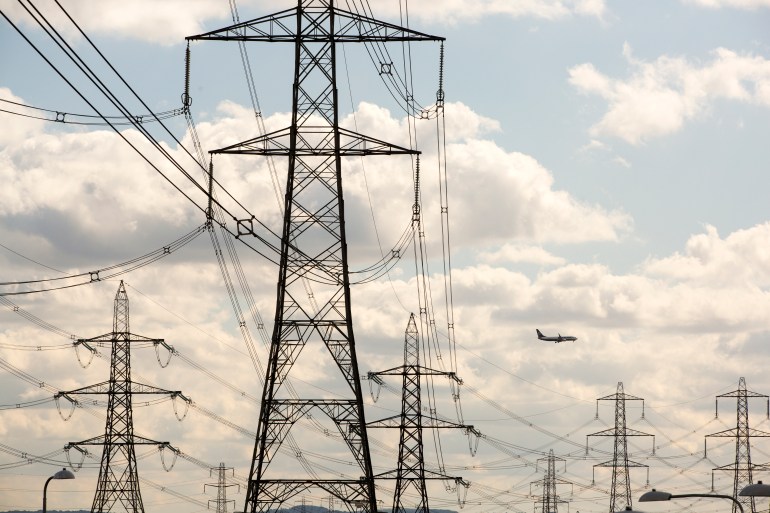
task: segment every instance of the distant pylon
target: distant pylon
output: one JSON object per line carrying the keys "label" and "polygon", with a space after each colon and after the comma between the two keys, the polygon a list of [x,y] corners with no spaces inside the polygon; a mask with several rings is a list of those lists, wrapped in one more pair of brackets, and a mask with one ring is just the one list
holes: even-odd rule
{"label": "distant pylon", "polygon": [[218,481],[216,485],[212,484],[208,484],[204,485],[204,493],[206,487],[217,487],[217,499],[208,501],[210,509],[212,501],[216,506],[215,513],[227,513],[227,504],[232,502],[234,507],[234,500],[227,500],[226,495],[226,488],[237,486],[240,491],[240,485],[236,484],[227,484],[226,475],[228,471],[234,474],[234,469],[225,467],[224,461],[218,467],[210,469],[210,474],[217,470],[218,476]]}
{"label": "distant pylon", "polygon": [[540,500],[535,502],[534,512],[538,513],[538,505],[540,506],[539,513],[558,513],[558,504],[568,504],[568,502],[560,499],[557,493],[557,484],[573,484],[568,481],[556,478],[556,461],[566,462],[564,459],[555,457],[552,448],[547,458],[542,458],[537,461],[547,461],[546,471],[542,480],[532,483],[542,486],[542,496]]}
{"label": "distant pylon", "polygon": [[[737,399],[736,419],[736,427],[708,435],[705,437],[726,437],[735,438],[735,458],[734,463],[712,469],[717,470],[730,471],[734,473],[733,497],[742,504],[747,513],[756,511],[754,497],[746,497],[738,495],[739,490],[752,483],[752,470],[770,470],[770,465],[765,464],[761,465],[752,464],[750,452],[750,437],[770,437],[770,433],[749,428],[748,407],[748,398],[765,398],[768,402],[768,415],[770,419],[770,400],[767,395],[747,391],[745,377],[740,377],[737,390],[717,396],[715,417],[718,417],[718,398],[733,397]],[[737,505],[733,502],[733,513],[737,512]],[[713,488],[713,473],[712,475],[712,490]]]}
{"label": "distant pylon", "polygon": [[92,346],[109,344],[111,348],[110,377],[108,381],[74,390],[57,394],[57,398],[64,397],[74,402],[70,395],[108,394],[108,403],[105,435],[66,445],[65,450],[83,445],[102,445],[103,450],[99,475],[91,513],[101,513],[119,510],[131,513],[143,513],[144,509],[141,497],[135,451],[135,445],[153,445],[162,450],[167,449],[177,452],[168,442],[161,442],[134,435],[132,411],[132,396],[136,394],[167,394],[187,400],[179,391],[171,391],[131,381],[130,347],[132,342],[148,345],[166,344],[162,339],[153,339],[131,334],[129,328],[129,303],[124,284],[121,280],[114,302],[113,331],[104,335],[78,341],[87,343]]}
{"label": "distant pylon", "polygon": [[598,401],[605,400],[615,401],[615,427],[588,435],[589,436],[612,436],[614,440],[613,460],[594,465],[594,469],[598,467],[607,467],[612,468],[612,481],[609,511],[611,513],[624,510],[632,507],[629,471],[630,467],[647,467],[649,466],[628,460],[627,436],[654,436],[626,427],[626,413],[625,402],[633,400],[643,401],[644,399],[623,393],[623,382],[618,382],[616,393],[597,399],[597,418],[598,416]]}
{"label": "distant pylon", "polygon": [[[404,352],[404,365],[383,371],[368,373],[368,378],[379,383],[380,376],[402,376],[402,405],[400,415],[369,423],[369,428],[400,428],[398,461],[395,473],[391,471],[375,476],[380,479],[395,478],[396,482],[392,509],[392,513],[403,513],[407,511],[417,513],[429,513],[429,509],[426,479],[452,480],[456,486],[468,487],[468,483],[458,477],[450,477],[440,472],[425,471],[423,444],[423,428],[459,428],[478,434],[474,427],[422,415],[421,390],[421,376],[444,376],[458,383],[462,381],[453,373],[434,370],[421,365],[419,335],[414,314],[411,314],[405,331]],[[405,500],[409,494],[409,505]]]}

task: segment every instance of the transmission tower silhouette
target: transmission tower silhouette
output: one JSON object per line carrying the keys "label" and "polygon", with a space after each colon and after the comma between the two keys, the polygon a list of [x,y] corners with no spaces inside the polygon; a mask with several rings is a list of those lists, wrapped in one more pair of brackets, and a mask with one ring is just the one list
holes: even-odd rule
{"label": "transmission tower silhouette", "polygon": [[[737,402],[736,415],[736,427],[715,433],[706,435],[706,439],[712,437],[720,437],[735,438],[735,458],[734,463],[715,468],[715,470],[734,472],[733,497],[741,503],[746,510],[752,512],[756,511],[754,497],[738,496],[739,491],[753,482],[752,477],[753,470],[770,470],[770,464],[753,464],[751,460],[750,447],[750,438],[755,437],[770,437],[770,433],[757,430],[749,427],[748,404],[748,398],[764,398],[767,402],[768,419],[770,416],[770,400],[768,396],[747,390],[745,378],[740,376],[737,390],[716,396],[715,417],[718,417],[718,398],[736,398]],[[738,506],[733,502],[733,513],[737,512]],[[706,451],[706,440],[704,440],[704,455]],[[712,489],[714,489],[712,472]]]}
{"label": "transmission tower silhouette", "polygon": [[[403,513],[407,511],[418,513],[426,513],[430,512],[426,484],[426,479],[435,479],[454,482],[459,495],[461,485],[465,490],[470,485],[461,478],[446,476],[442,467],[438,472],[425,470],[423,435],[423,428],[459,428],[480,435],[472,426],[463,425],[429,416],[422,416],[421,376],[444,376],[459,384],[463,383],[454,373],[439,371],[420,365],[420,340],[414,314],[411,314],[405,331],[404,354],[404,365],[383,371],[368,373],[369,381],[382,384],[381,376],[403,376],[401,414],[367,424],[371,428],[399,428],[399,452],[396,470],[377,475],[378,479],[396,479],[392,510],[393,513]],[[407,495],[411,492],[417,495],[417,499],[411,499],[412,504],[405,504]]]}
{"label": "transmission tower silhouette", "polygon": [[540,513],[558,513],[558,504],[570,504],[566,501],[560,499],[557,493],[557,484],[567,484],[572,485],[570,481],[563,480],[556,477],[556,462],[558,461],[567,463],[565,459],[554,457],[553,449],[551,449],[547,458],[538,459],[538,464],[542,461],[546,461],[546,471],[542,480],[531,483],[530,487],[534,484],[542,487],[542,495],[540,500],[536,501],[534,511],[538,513],[538,504]]}
{"label": "transmission tower silhouette", "polygon": [[[628,456],[627,437],[632,436],[653,436],[653,452],[654,450],[654,436],[640,431],[628,428],[626,424],[626,401],[644,401],[641,398],[624,393],[623,382],[618,382],[616,393],[597,399],[597,409],[596,418],[598,418],[598,409],[599,401],[608,400],[615,402],[615,422],[614,427],[595,433],[586,436],[597,436],[614,437],[614,443],[613,460],[594,465],[594,472],[597,467],[612,467],[612,482],[610,496],[609,512],[612,513],[632,507],[629,468],[634,467],[649,467],[646,465],[629,460]],[[588,452],[588,444],[585,451]]]}
{"label": "transmission tower silhouette", "polygon": [[78,340],[91,346],[106,345],[111,346],[110,374],[109,381],[57,394],[57,398],[64,397],[75,403],[70,396],[104,394],[108,396],[107,418],[104,435],[77,442],[67,444],[65,450],[75,449],[86,454],[79,446],[101,445],[103,449],[97,485],[91,511],[97,513],[119,510],[131,513],[144,513],[144,508],[140,491],[135,449],[136,444],[156,446],[162,451],[169,448],[175,455],[179,452],[166,441],[161,442],[135,435],[133,426],[132,397],[136,395],[156,394],[167,395],[187,401],[180,391],[171,391],[135,382],[131,378],[131,345],[152,346],[162,345],[170,349],[162,339],[154,339],[132,334],[129,328],[129,302],[123,281],[120,281],[114,302],[113,332],[93,338]]}
{"label": "transmission tower silhouette", "polygon": [[[377,512],[376,499],[351,314],[350,290],[342,179],[342,158],[351,156],[403,154],[416,155],[418,151],[397,146],[339,127],[336,51],[339,42],[373,43],[444,40],[337,8],[332,0],[299,0],[295,8],[187,38],[191,40],[286,42],[294,43],[294,75],[291,126],[210,153],[288,157],[288,163],[275,320],[244,510],[249,513],[273,511],[297,495],[319,491],[336,497],[351,511]],[[311,475],[306,479],[298,479],[270,466],[290,431],[301,418],[308,418],[319,411],[334,423],[358,468],[353,477]],[[290,378],[294,365],[307,343],[324,344],[346,384],[347,398],[331,399],[292,397],[282,385]],[[237,220],[239,236],[254,235],[252,219]],[[309,298],[302,281],[305,276],[314,282],[313,298]],[[387,72],[389,63],[381,63]]]}
{"label": "transmission tower silhouette", "polygon": [[236,504],[234,500],[227,500],[226,495],[227,488],[232,487],[237,487],[240,491],[240,485],[236,484],[228,484],[226,479],[228,471],[230,471],[231,475],[234,474],[234,469],[226,467],[223,461],[218,467],[210,469],[210,474],[217,470],[218,480],[217,484],[208,484],[204,485],[204,493],[207,486],[208,487],[216,487],[217,491],[217,498],[214,500],[208,500],[210,510],[212,502],[215,504],[215,513],[227,513],[227,504],[230,503]]}

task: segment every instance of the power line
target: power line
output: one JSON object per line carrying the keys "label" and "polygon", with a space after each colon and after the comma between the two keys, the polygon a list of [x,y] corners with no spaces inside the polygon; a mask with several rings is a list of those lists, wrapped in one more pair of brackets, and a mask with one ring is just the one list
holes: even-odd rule
{"label": "power line", "polygon": [[[205,229],[205,225],[200,225],[190,232],[169,244],[151,252],[127,261],[83,273],[78,273],[52,278],[33,280],[14,281],[0,282],[0,287],[11,287],[39,285],[49,283],[57,283],[67,280],[74,280],[81,279],[77,283],[64,285],[43,287],[30,290],[24,290],[4,291],[0,292],[0,299],[5,296],[30,294],[65,289],[107,280],[130,272],[153,263],[170,255],[196,239]],[[36,261],[38,265],[50,268]]]}
{"label": "power line", "polygon": [[[28,118],[51,122],[88,126],[110,126],[105,120],[110,120],[114,126],[119,126],[132,125],[135,123],[141,123],[154,122],[171,118],[183,115],[184,111],[184,107],[153,113],[136,114],[128,116],[104,116],[73,113],[60,110],[55,110],[28,105],[20,102],[0,98],[0,102],[33,111],[51,114],[52,116],[45,117],[41,115],[35,115],[3,109],[0,110],[2,112]],[[78,121],[78,119],[83,119],[88,121]],[[95,121],[97,119],[103,122]]]}

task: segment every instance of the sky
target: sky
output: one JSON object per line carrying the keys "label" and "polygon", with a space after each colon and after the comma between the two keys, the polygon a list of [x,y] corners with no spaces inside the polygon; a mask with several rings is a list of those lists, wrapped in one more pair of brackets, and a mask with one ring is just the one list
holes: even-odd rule
{"label": "sky", "polygon": [[[734,439],[704,437],[736,426],[736,399],[715,397],[737,390],[740,378],[759,396],[749,401],[749,425],[765,435],[768,427],[770,282],[770,220],[766,199],[770,98],[770,2],[766,0],[449,0],[444,2],[377,0],[370,3],[376,17],[395,23],[408,6],[410,28],[445,37],[443,70],[444,118],[410,122],[361,45],[349,44],[338,55],[341,123],[378,139],[409,146],[411,128],[421,151],[422,213],[441,359],[456,360],[463,420],[483,435],[469,441],[461,431],[441,432],[440,445],[426,432],[426,466],[469,481],[462,512],[538,511],[544,461],[551,449],[556,457],[562,511],[609,512],[610,469],[592,466],[612,460],[612,439],[587,436],[614,426],[615,403],[596,400],[622,390],[639,399],[626,402],[627,427],[653,436],[628,437],[630,459],[648,467],[631,468],[632,500],[652,486],[678,493],[732,493],[732,474],[711,470],[734,462]],[[204,512],[218,477],[208,467],[233,468],[233,484],[244,484],[253,452],[262,384],[221,273],[210,232],[203,230],[205,195],[163,158],[160,149],[175,157],[195,181],[203,183],[188,125],[182,116],[141,124],[160,142],[155,148],[134,128],[72,123],[96,113],[120,114],[34,23],[21,2],[7,2],[0,9],[0,307],[0,511],[39,509],[44,481],[68,462],[63,446],[104,433],[105,402],[58,411],[52,395],[107,380],[110,354],[105,348],[88,365],[88,352],[72,350],[71,338],[92,338],[111,331],[113,300],[121,278],[127,287],[133,333],[166,340],[179,354],[138,347],[131,356],[134,380],[181,392],[194,402],[185,416],[182,402],[135,406],[135,433],[169,443],[183,452],[169,473],[155,448],[137,448],[146,511]],[[51,0],[32,2],[133,115],[178,110],[185,87],[185,37],[228,25],[233,4],[243,21],[293,6],[280,0],[63,1],[63,5],[126,83],[122,82]],[[411,220],[414,189],[412,164],[402,156],[346,161],[343,179],[351,269],[363,269],[390,252]],[[192,42],[189,90],[192,118],[204,153],[257,136],[259,130],[237,43]],[[420,309],[412,245],[387,275],[352,287],[352,315],[361,375],[401,365],[408,315]],[[253,156],[215,156],[223,201],[276,229],[282,220],[268,162]],[[278,269],[255,240],[233,240],[254,303],[236,285],[256,357],[264,361],[274,313]],[[288,126],[291,108],[292,52],[290,45],[254,43],[245,46],[266,130]],[[98,471],[98,447],[70,481],[49,484],[48,509],[85,509],[91,506]],[[427,41],[410,46],[413,95],[422,105],[432,105],[439,85],[439,44]],[[297,365],[297,388],[309,394],[336,394],[335,368],[319,347],[307,347]],[[297,428],[297,442],[315,466],[345,471],[344,451],[304,420]],[[363,380],[367,421],[391,416],[401,408],[398,379],[380,391]],[[53,291],[33,292],[79,280],[17,284],[103,270],[145,255],[154,262],[114,277]],[[371,429],[374,473],[394,468],[398,433]],[[452,311],[447,312],[442,254],[442,206],[446,206],[451,254]],[[431,507],[460,511],[456,490],[431,482]],[[436,414],[458,420],[448,384],[435,379]],[[684,502],[644,506],[644,512],[696,507],[701,511],[724,511],[723,502]],[[770,445],[759,435],[751,444],[753,463],[770,461]],[[579,338],[562,344],[537,341],[535,330]],[[377,495],[384,509],[390,508],[392,482],[380,482]],[[234,486],[226,493],[241,510],[246,494]],[[401,46],[391,47],[394,67],[405,68]],[[274,160],[280,190],[287,162]],[[449,319],[454,320],[455,352],[447,343]],[[446,157],[446,183],[438,163]]]}

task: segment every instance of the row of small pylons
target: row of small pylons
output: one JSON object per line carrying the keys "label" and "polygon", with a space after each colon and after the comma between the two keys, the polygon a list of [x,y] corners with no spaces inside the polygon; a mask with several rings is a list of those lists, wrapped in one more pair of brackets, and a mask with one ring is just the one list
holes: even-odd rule
{"label": "row of small pylons", "polygon": [[[81,394],[105,394],[109,397],[104,435],[68,444],[67,449],[84,452],[81,446],[98,445],[104,447],[92,512],[109,512],[120,506],[130,513],[144,512],[134,449],[138,445],[153,445],[176,452],[169,442],[152,440],[133,434],[132,398],[134,394],[170,394],[187,400],[180,391],[165,390],[133,381],[131,377],[131,344],[158,344],[164,341],[130,333],[129,302],[125,287],[121,280],[114,301],[113,331],[97,337],[77,340],[78,344],[107,345],[111,348],[110,379],[100,383],[56,394],[68,398]],[[400,432],[397,470],[376,476],[382,479],[396,479],[403,494],[408,494],[416,512],[429,512],[427,479],[452,480],[458,488],[470,485],[463,479],[425,470],[423,448],[423,428],[474,428],[423,415],[421,405],[421,376],[432,374],[454,378],[453,374],[421,366],[419,338],[415,317],[411,314],[405,332],[403,365],[382,371],[369,373],[370,382],[375,382],[382,376],[403,376],[402,413],[366,425],[370,428],[398,428]],[[613,427],[586,436],[591,437],[612,437],[614,441],[613,459],[595,464],[594,468],[610,468],[612,472],[609,513],[621,511],[632,506],[630,468],[648,466],[629,459],[627,438],[631,436],[655,436],[628,427],[626,423],[626,401],[641,401],[644,419],[643,398],[625,393],[623,383],[619,382],[615,393],[597,399],[597,419],[599,401],[614,401],[615,418]],[[751,511],[755,510],[752,497],[739,497],[738,491],[752,482],[752,471],[769,466],[751,464],[750,437],[770,437],[768,433],[749,428],[748,403],[749,398],[764,398],[770,404],[768,396],[747,390],[745,378],[741,377],[736,390],[716,397],[737,399],[737,427],[711,434],[706,437],[727,437],[736,439],[735,462],[716,469],[734,473],[734,496]],[[551,448],[547,457],[539,460],[545,462],[544,477],[533,484],[543,489],[536,503],[542,512],[557,513],[560,504],[566,503],[558,493],[559,485],[573,485],[570,481],[559,479],[556,464],[565,460],[556,456]],[[234,501],[227,499],[227,488],[238,486],[229,482],[226,475],[234,470],[222,463],[211,470],[217,472],[218,482],[204,487],[216,487],[216,498],[208,502],[219,513],[225,513]]]}

